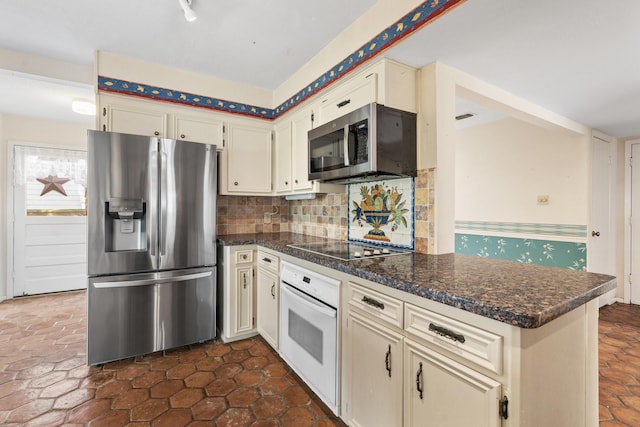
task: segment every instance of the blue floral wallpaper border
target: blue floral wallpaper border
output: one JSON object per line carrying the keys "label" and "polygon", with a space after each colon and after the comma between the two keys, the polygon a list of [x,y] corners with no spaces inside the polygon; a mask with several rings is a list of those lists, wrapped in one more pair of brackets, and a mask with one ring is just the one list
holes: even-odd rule
{"label": "blue floral wallpaper border", "polygon": [[264,119],[272,120],[341,78],[401,40],[454,7],[468,0],[427,0],[411,11],[363,45],[340,62],[274,109],[266,108],[193,94],[181,91],[145,85],[145,84],[110,78],[105,76],[98,76],[98,91],[109,92],[140,97],[227,112],[252,116]]}
{"label": "blue floral wallpaper border", "polygon": [[585,242],[568,242],[548,240],[505,237],[455,233],[455,252],[470,255],[514,261],[529,264],[536,264],[580,271],[586,271],[586,262],[587,252]]}

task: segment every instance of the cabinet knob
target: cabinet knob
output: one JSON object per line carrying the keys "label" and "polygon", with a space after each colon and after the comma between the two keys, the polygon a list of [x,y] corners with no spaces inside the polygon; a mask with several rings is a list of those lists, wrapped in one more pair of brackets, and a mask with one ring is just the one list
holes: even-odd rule
{"label": "cabinet knob", "polygon": [[236,180],[234,183],[235,186],[238,186],[238,182]]}
{"label": "cabinet knob", "polygon": [[243,254],[242,257],[243,260],[246,260],[247,259],[247,255],[245,254]]}
{"label": "cabinet knob", "polygon": [[160,134],[160,132],[156,131],[154,133],[155,136],[159,136]]}
{"label": "cabinet knob", "polygon": [[180,137],[181,139],[185,139],[186,138],[185,134],[181,134]]}
{"label": "cabinet knob", "polygon": [[295,181],[296,185],[298,182],[297,178]]}
{"label": "cabinet knob", "polygon": [[288,181],[285,181],[285,185],[288,185]]}

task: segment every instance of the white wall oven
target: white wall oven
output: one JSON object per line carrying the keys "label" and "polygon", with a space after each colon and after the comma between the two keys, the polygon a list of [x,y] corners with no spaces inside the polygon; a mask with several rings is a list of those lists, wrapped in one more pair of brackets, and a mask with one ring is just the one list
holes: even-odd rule
{"label": "white wall oven", "polygon": [[340,281],[283,261],[281,270],[280,329],[280,355],[337,416],[339,411],[339,396],[337,338]]}

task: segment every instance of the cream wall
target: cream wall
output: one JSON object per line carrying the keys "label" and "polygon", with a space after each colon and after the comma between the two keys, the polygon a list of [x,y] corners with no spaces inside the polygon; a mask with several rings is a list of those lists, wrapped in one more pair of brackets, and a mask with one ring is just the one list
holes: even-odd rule
{"label": "cream wall", "polygon": [[[465,221],[490,221],[555,224],[587,224],[588,149],[590,145],[582,143],[580,136],[564,131],[547,129],[512,118],[506,118],[494,122],[458,131],[456,137],[455,168],[455,219]],[[537,195],[549,195],[549,205],[537,205]]]}
{"label": "cream wall", "polygon": [[340,34],[275,90],[273,94],[273,107],[277,106],[293,95],[362,46],[366,42],[376,36],[384,29],[416,7],[422,4],[424,0],[378,0],[375,5],[365,12]]}
{"label": "cream wall", "polygon": [[[591,129],[460,71],[441,63],[437,62],[428,65],[420,70],[419,86],[418,169],[435,168],[434,225],[435,244],[434,249],[436,254],[455,252],[455,219],[456,205],[455,198],[456,186],[455,179],[457,132],[455,126],[455,100],[458,95],[478,104],[484,105],[511,117],[551,130],[562,130],[574,135],[583,147],[588,147],[590,142]],[[585,202],[581,207],[586,214],[589,207]],[[588,183],[588,176],[584,176],[584,184]]]}
{"label": "cream wall", "polygon": [[270,108],[272,103],[272,91],[242,84],[177,68],[169,67],[148,62],[107,52],[99,51],[96,55],[96,66],[97,74],[102,76],[171,89],[221,99],[248,104],[261,107]]}
{"label": "cream wall", "polygon": [[8,158],[11,154],[8,150],[9,142],[22,142],[73,147],[86,148],[87,134],[87,126],[75,123],[68,123],[10,115],[0,115],[0,168],[1,172],[0,177],[0,242],[3,242],[0,246],[0,301],[8,296],[7,283],[7,247],[9,243],[7,239],[8,216],[7,209],[7,189],[10,184],[8,180]]}

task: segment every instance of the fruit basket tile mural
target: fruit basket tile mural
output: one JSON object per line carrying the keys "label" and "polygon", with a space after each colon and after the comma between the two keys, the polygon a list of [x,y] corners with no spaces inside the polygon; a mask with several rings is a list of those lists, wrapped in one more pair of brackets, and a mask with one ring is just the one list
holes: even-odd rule
{"label": "fruit basket tile mural", "polygon": [[396,179],[349,185],[349,212],[348,239],[352,241],[384,245],[414,250],[414,183],[413,178]]}

